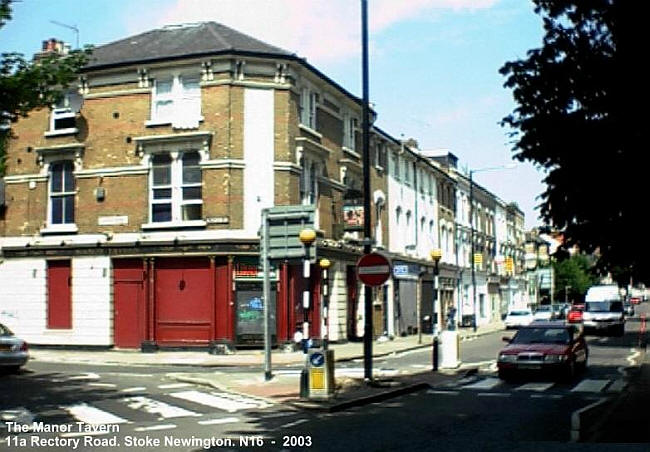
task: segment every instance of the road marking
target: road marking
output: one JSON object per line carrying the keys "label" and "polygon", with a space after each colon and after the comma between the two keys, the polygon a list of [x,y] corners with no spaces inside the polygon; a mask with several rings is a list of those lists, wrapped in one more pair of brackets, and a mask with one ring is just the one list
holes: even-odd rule
{"label": "road marking", "polygon": [[295,421],[281,426],[280,428],[286,428],[293,427],[297,425],[299,425],[309,421],[306,419],[302,419]]}
{"label": "road marking", "polygon": [[260,416],[265,419],[269,419],[283,417],[290,416],[296,414],[296,412],[278,412],[280,413],[275,413],[263,416]]}
{"label": "road marking", "polygon": [[584,379],[586,380],[581,381],[578,385],[571,389],[571,392],[601,392],[610,381],[611,380],[588,379]]}
{"label": "road marking", "polygon": [[169,418],[193,416],[202,416],[195,412],[191,411],[159,401],[151,399],[147,397],[137,396],[123,399],[123,400],[130,409],[141,410],[151,414],[156,414],[165,419]]}
{"label": "road marking", "polygon": [[210,394],[198,391],[184,391],[168,394],[171,396],[203,405],[221,409],[230,412],[235,412],[242,409],[263,408],[270,406],[269,404],[257,400],[240,397],[224,393]]}
{"label": "road marking", "polygon": [[478,395],[476,396],[498,397],[508,397],[512,395],[509,393],[490,392],[488,393],[484,392],[480,392],[476,394]]}
{"label": "road marking", "polygon": [[139,427],[134,429],[134,431],[139,431],[137,432],[146,431],[153,431],[171,429],[178,427],[174,424],[159,424],[161,425],[157,425],[146,427]]}
{"label": "road marking", "polygon": [[607,392],[620,392],[627,386],[627,382],[623,379],[616,379],[612,384],[607,390]]}
{"label": "road marking", "polygon": [[12,421],[17,423],[31,425],[35,417],[33,413],[24,407],[18,407],[11,410],[6,410],[0,411],[0,420],[4,422],[0,422],[0,428],[6,427],[6,422]]}
{"label": "road marking", "polygon": [[99,387],[114,388],[118,386],[116,384],[108,383],[91,383],[93,382],[86,384],[89,386],[95,387]]}
{"label": "road marking", "polygon": [[234,423],[239,422],[239,418],[235,417],[226,417],[228,418],[216,419],[198,421],[198,424],[203,425],[212,425],[219,424]]}
{"label": "road marking", "polygon": [[132,387],[130,388],[126,388],[121,390],[120,392],[126,393],[137,392],[145,391],[146,389],[146,387]]}
{"label": "road marking", "polygon": [[127,420],[92,406],[83,403],[75,405],[60,407],[69,413],[78,420],[87,424],[95,425],[106,424],[111,424],[128,423]]}
{"label": "road marking", "polygon": [[520,391],[537,391],[539,392],[547,390],[556,384],[553,382],[549,383],[535,382],[531,382],[533,383],[528,383],[515,388],[515,390]]}
{"label": "road marking", "polygon": [[65,379],[65,381],[86,380],[96,380],[101,379],[99,375],[95,373],[86,373],[86,374],[69,377]]}
{"label": "road marking", "polygon": [[431,389],[426,391],[427,394],[437,394],[454,395],[458,395],[459,393],[459,391],[447,390],[435,390]]}
{"label": "road marking", "polygon": [[174,389],[187,387],[194,386],[190,383],[175,383],[171,384],[168,384],[158,385],[159,390],[160,389]]}
{"label": "road marking", "polygon": [[560,399],[564,396],[563,395],[553,394],[531,394],[530,396],[531,398],[546,399]]}
{"label": "road marking", "polygon": [[497,386],[501,384],[501,380],[496,378],[489,377],[482,380],[463,386],[464,389],[492,389]]}

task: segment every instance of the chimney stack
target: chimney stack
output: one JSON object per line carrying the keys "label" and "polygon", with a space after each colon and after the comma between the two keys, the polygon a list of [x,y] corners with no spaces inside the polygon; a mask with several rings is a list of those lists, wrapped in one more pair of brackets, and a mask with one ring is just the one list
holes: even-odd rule
{"label": "chimney stack", "polygon": [[70,45],[54,38],[50,38],[50,39],[42,41],[42,48],[40,52],[35,53],[33,58],[34,62],[51,55],[56,55],[63,56],[68,54],[70,50]]}

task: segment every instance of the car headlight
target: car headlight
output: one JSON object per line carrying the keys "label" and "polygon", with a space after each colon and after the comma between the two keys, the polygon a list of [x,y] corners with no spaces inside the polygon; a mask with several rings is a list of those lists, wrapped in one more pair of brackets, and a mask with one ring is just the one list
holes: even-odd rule
{"label": "car headlight", "polygon": [[563,362],[567,360],[569,358],[565,355],[556,355],[550,354],[544,356],[544,361],[547,362]]}
{"label": "car headlight", "polygon": [[500,354],[498,358],[498,361],[501,362],[516,362],[517,360],[517,355],[507,354]]}

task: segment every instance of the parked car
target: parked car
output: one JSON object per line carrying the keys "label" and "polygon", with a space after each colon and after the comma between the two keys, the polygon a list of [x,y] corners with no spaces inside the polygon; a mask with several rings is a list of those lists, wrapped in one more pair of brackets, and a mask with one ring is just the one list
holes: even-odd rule
{"label": "parked car", "polygon": [[553,304],[552,303],[551,308],[553,312],[553,318],[556,319],[564,319],[566,314],[565,309],[565,304]]}
{"label": "parked car", "polygon": [[507,329],[514,328],[527,325],[533,322],[534,318],[533,314],[531,310],[526,308],[520,309],[514,309],[508,312],[504,320],[505,325]]}
{"label": "parked car", "polygon": [[587,367],[588,357],[588,348],[582,332],[574,325],[569,325],[562,322],[552,321],[554,322],[536,322],[527,326],[522,326],[512,338],[504,337],[504,341],[508,342],[507,346],[498,353],[497,364],[499,378],[507,380],[519,375],[528,374],[559,375],[568,379],[573,379],[577,370],[583,370]]}
{"label": "parked car", "polygon": [[569,310],[566,317],[567,323],[574,324],[582,323],[583,318],[584,304],[573,304]]}
{"label": "parked car", "polygon": [[9,328],[0,323],[0,369],[5,369],[11,371],[16,371],[28,361],[29,357],[27,343],[23,340],[15,336]]}
{"label": "parked car", "polygon": [[637,305],[641,303],[641,297],[630,297],[629,300],[631,304]]}
{"label": "parked car", "polygon": [[634,316],[635,312],[634,305],[629,301],[624,301],[623,304],[624,312],[626,316],[630,317]]}
{"label": "parked car", "polygon": [[540,305],[535,311],[534,316],[534,320],[550,320],[554,319],[554,315],[553,310],[551,305]]}

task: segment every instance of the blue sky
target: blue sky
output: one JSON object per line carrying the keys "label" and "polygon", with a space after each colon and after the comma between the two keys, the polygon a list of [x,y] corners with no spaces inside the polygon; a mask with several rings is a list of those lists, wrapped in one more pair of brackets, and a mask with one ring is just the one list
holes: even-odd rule
{"label": "blue sky", "polygon": [[[369,0],[370,44],[370,96],[378,114],[378,126],[396,138],[416,138],[422,150],[447,149],[459,157],[461,166],[476,169],[511,164],[512,154],[507,131],[497,123],[514,108],[510,91],[502,87],[504,79],[497,72],[504,62],[525,57],[527,50],[541,46],[542,22],[534,15],[532,2],[525,0]],[[0,32],[0,52],[15,51],[30,55],[39,49],[42,41],[53,36],[75,45],[76,36],[72,30],[52,23],[54,21],[78,27],[81,44],[100,45],[170,23],[214,20],[300,55],[354,94],[361,95],[360,42],[360,1],[345,0],[23,0],[14,4],[14,18]],[[475,180],[506,201],[516,201],[525,213],[527,228],[541,223],[534,208],[540,202],[535,198],[544,190],[543,175],[529,163],[519,163],[515,169],[475,173]]]}

